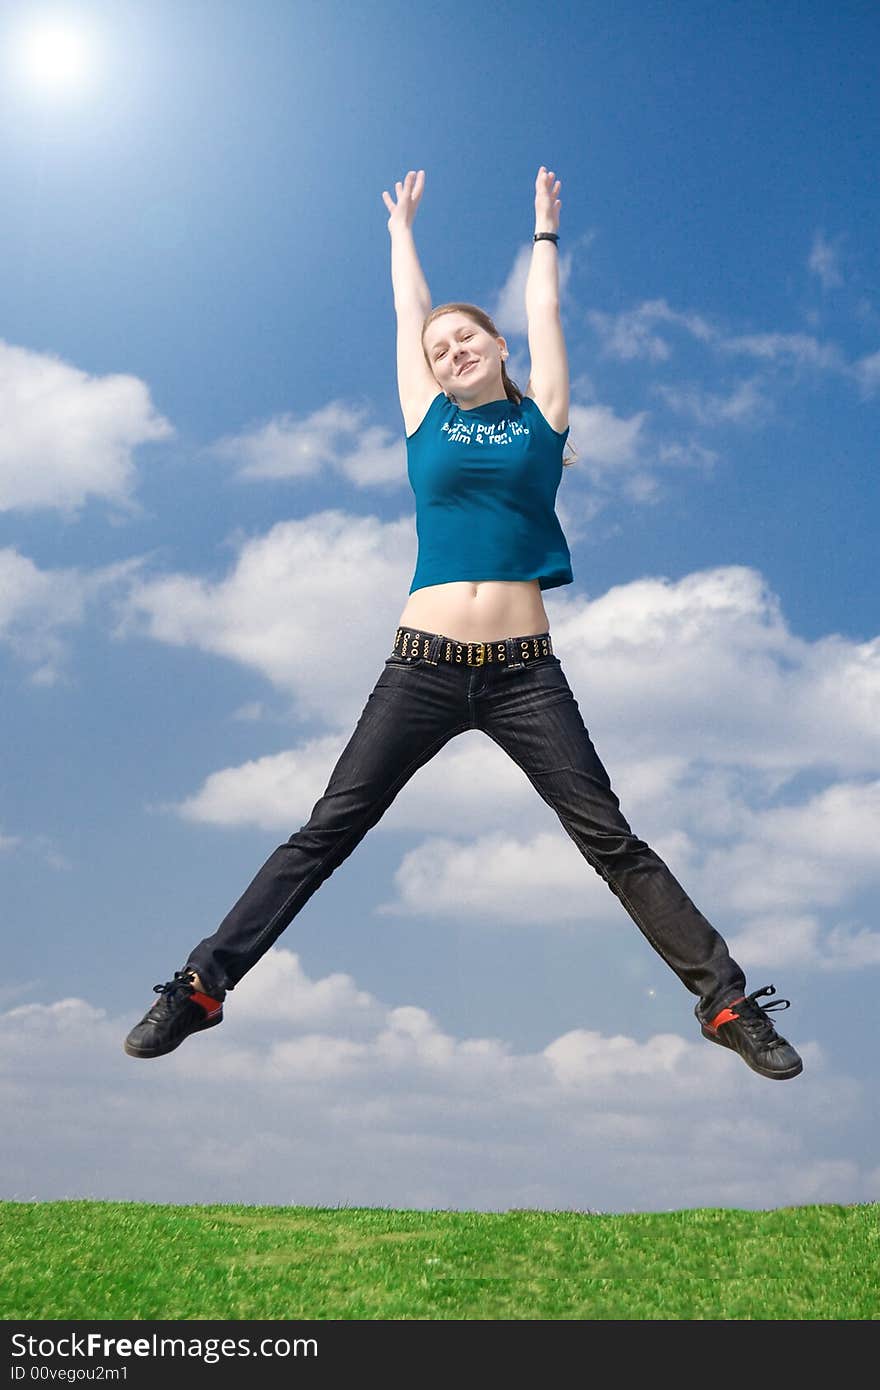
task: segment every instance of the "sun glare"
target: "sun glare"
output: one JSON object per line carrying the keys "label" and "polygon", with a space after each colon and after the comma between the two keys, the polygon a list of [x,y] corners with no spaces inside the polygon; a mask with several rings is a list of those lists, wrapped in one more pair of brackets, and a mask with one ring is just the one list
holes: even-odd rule
{"label": "sun glare", "polygon": [[68,93],[80,90],[87,84],[93,68],[93,47],[87,35],[81,28],[58,22],[46,22],[27,29],[22,35],[20,49],[23,75],[30,86],[52,93]]}

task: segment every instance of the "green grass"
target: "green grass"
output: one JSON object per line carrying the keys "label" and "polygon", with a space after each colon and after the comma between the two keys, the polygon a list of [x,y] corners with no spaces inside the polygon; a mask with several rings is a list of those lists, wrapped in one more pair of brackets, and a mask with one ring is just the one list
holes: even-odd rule
{"label": "green grass", "polygon": [[494,1213],[346,1208],[187,1206],[65,1201],[38,1203],[0,1203],[0,1318],[10,1319],[204,1319],[481,1319],[663,1319],[876,1319],[880,1313],[880,1205],[808,1206],[759,1212],[707,1209],[658,1214],[599,1215],[528,1210]]}

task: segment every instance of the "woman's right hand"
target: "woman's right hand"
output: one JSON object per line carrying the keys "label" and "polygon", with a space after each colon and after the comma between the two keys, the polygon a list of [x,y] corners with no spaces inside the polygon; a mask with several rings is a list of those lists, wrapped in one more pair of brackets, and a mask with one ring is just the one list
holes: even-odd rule
{"label": "woman's right hand", "polygon": [[397,181],[395,186],[397,201],[393,200],[387,191],[383,191],[382,197],[390,214],[388,224],[389,231],[393,231],[396,226],[408,227],[412,225],[424,188],[425,170],[419,170],[418,172],[410,170],[403,181]]}

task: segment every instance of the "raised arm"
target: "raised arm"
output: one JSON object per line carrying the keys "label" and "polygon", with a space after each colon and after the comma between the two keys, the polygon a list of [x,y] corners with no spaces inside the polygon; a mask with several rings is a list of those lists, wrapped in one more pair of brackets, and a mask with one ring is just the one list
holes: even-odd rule
{"label": "raised arm", "polygon": [[408,172],[404,180],[395,183],[396,201],[384,190],[382,196],[389,213],[388,227],[391,240],[391,271],[397,326],[397,374],[399,395],[407,435],[413,433],[421,422],[432,400],[440,389],[425,359],[421,339],[422,325],[432,306],[430,291],[415,248],[412,225],[424,188],[424,170]]}
{"label": "raised arm", "polygon": [[[568,427],[570,391],[568,361],[560,314],[558,251],[554,241],[543,239],[534,242],[526,289],[526,306],[531,367],[530,378],[525,394],[532,397],[552,427],[561,432]],[[558,233],[561,202],[558,197],[561,186],[554,173],[541,166],[535,181],[535,232]]]}

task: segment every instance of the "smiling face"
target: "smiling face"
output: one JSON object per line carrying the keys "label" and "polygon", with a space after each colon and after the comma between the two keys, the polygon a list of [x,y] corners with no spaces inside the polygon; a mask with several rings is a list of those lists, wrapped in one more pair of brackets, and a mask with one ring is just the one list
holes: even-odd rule
{"label": "smiling face", "polygon": [[424,333],[423,345],[427,361],[438,384],[444,391],[466,406],[473,406],[505,398],[501,367],[503,359],[508,354],[503,337],[494,337],[468,315],[460,311],[452,311],[440,315],[430,322]]}

